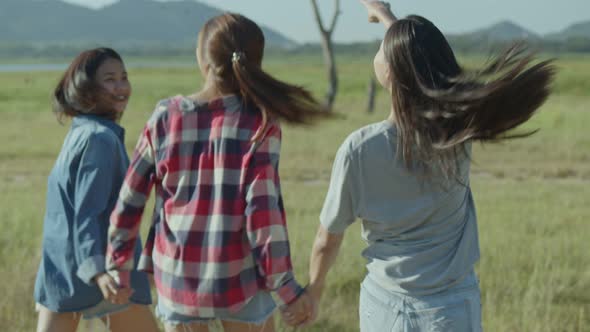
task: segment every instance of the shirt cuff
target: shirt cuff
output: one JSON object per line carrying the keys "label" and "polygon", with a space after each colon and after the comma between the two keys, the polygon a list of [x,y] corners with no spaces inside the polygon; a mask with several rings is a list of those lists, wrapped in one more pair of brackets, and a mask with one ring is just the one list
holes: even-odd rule
{"label": "shirt cuff", "polygon": [[105,272],[105,256],[101,255],[87,257],[78,267],[76,274],[83,282],[89,285],[95,284],[93,278],[98,275]]}
{"label": "shirt cuff", "polygon": [[290,304],[296,300],[304,291],[304,288],[300,286],[290,272],[291,276],[283,285],[276,289],[273,296],[276,303],[279,307],[285,306]]}
{"label": "shirt cuff", "polygon": [[111,277],[113,277],[115,281],[119,286],[120,287],[130,287],[130,271],[109,270],[108,273]]}
{"label": "shirt cuff", "polygon": [[154,270],[153,261],[151,256],[148,256],[144,254],[142,254],[138,262],[137,270],[142,271],[153,274]]}

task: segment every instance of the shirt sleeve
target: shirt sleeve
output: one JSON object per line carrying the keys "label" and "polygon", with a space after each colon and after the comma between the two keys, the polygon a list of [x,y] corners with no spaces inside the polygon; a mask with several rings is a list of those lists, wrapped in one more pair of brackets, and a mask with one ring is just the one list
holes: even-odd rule
{"label": "shirt sleeve", "polygon": [[278,168],[281,140],[281,133],[279,125],[273,125],[252,155],[247,172],[246,181],[246,221],[247,235],[259,273],[264,278],[266,288],[273,291],[275,299],[279,306],[291,303],[302,293],[303,289],[296,281],[293,274],[287,230],[285,213],[281,194]]}
{"label": "shirt sleeve", "polygon": [[134,247],[138,236],[142,215],[154,181],[155,167],[154,150],[152,145],[149,122],[140,136],[124,181],[114,210],[111,215],[108,236],[109,242],[107,248],[106,269],[117,281],[120,285],[129,286],[130,273],[134,265]]}
{"label": "shirt sleeve", "polygon": [[349,145],[345,142],[339,149],[334,160],[329,188],[320,216],[320,222],[329,233],[342,233],[355,221],[356,217],[354,206],[354,197],[352,164],[350,158],[349,149]]}
{"label": "shirt sleeve", "polygon": [[81,156],[75,182],[73,240],[74,240],[75,256],[78,267],[75,274],[85,283],[90,284],[95,276],[105,271],[105,230],[108,226],[108,217],[110,213],[108,209],[109,201],[113,195],[113,174],[112,166],[114,162],[114,148],[108,137],[103,137],[98,134],[90,136]]}

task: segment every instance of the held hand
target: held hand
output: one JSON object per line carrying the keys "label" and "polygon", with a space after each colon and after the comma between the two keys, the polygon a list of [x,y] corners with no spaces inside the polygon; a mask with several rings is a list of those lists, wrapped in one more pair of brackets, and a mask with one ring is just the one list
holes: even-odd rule
{"label": "held hand", "polygon": [[302,293],[298,299],[285,308],[281,310],[281,315],[286,324],[294,327],[298,327],[308,325],[313,322],[313,321],[317,315],[317,305],[315,302],[307,292]]}
{"label": "held hand", "polygon": [[377,23],[381,22],[387,26],[392,24],[395,19],[395,17],[391,11],[389,3],[381,1],[365,0],[359,0],[361,4],[365,6],[368,12],[368,16],[369,22],[373,23]]}
{"label": "held hand", "polygon": [[132,295],[133,291],[131,288],[126,287],[122,288],[117,285],[116,281],[108,273],[104,273],[95,277],[95,281],[99,287],[102,293],[104,298],[112,303],[117,304],[124,304],[129,302],[129,297]]}

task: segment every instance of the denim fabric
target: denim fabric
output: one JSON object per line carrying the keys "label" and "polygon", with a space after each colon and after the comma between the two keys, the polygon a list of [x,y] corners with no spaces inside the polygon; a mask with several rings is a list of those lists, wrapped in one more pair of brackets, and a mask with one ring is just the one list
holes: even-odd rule
{"label": "denim fabric", "polygon": [[[94,306],[75,313],[73,314],[77,315],[81,315],[82,319],[88,320],[95,319],[99,319],[109,315],[115,314],[123,311],[127,309],[131,306],[131,303],[121,304],[114,304],[108,301],[104,300]],[[41,308],[41,304],[37,303],[36,306],[36,312],[39,312]]]}
{"label": "denim fabric", "polygon": [[[109,217],[115,205],[121,185],[129,163],[124,144],[124,129],[114,122],[97,116],[89,115],[81,115],[74,118],[59,155],[48,178],[41,259],[35,285],[34,297],[36,302],[55,312],[77,312],[94,307],[103,300],[102,294],[91,278],[105,271],[105,255]],[[147,277],[143,272],[134,271],[131,286],[135,291],[131,298],[132,303],[149,304],[151,299]],[[138,240],[135,247],[135,256],[139,258],[141,251],[141,244]]]}
{"label": "denim fabric", "polygon": [[87,320],[94,319],[98,319],[127,310],[131,305],[130,303],[122,304],[114,304],[106,300],[104,300],[95,306],[84,310],[80,312],[83,319]]}
{"label": "denim fabric", "polygon": [[440,293],[422,296],[410,296],[389,291],[381,287],[367,275],[361,286],[359,311],[360,319],[360,332],[367,332],[481,332],[481,305],[479,285],[474,273],[470,273],[462,280],[447,290]]}
{"label": "denim fabric", "polygon": [[223,315],[215,318],[203,318],[187,316],[176,313],[167,308],[159,302],[156,309],[156,315],[163,323],[171,325],[178,325],[198,323],[210,323],[217,319],[245,323],[251,323],[255,325],[261,325],[272,315],[276,307],[275,303],[270,292],[260,291],[241,309],[237,312],[233,314]]}

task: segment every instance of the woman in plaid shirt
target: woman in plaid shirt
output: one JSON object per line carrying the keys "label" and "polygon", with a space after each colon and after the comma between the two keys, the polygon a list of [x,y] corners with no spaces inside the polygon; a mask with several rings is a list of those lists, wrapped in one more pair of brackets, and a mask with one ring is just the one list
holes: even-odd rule
{"label": "woman in plaid shirt", "polygon": [[129,271],[133,268],[133,247],[138,234],[140,221],[151,187],[155,184],[156,199],[151,227],[138,269],[153,273],[159,297],[157,314],[164,323],[167,331],[177,331],[188,327],[194,331],[208,331],[207,323],[218,318],[226,331],[274,331],[272,316],[276,303],[286,310],[290,322],[305,323],[313,303],[295,279],[293,273],[278,171],[281,140],[281,130],[278,119],[300,124],[323,112],[316,100],[304,89],[276,80],[261,69],[264,46],[263,32],[253,21],[237,14],[224,14],[208,21],[200,32],[197,51],[198,62],[205,81],[202,91],[187,97],[177,96],[160,102],[142,132],[111,219],[107,268],[123,288],[128,284]]}

